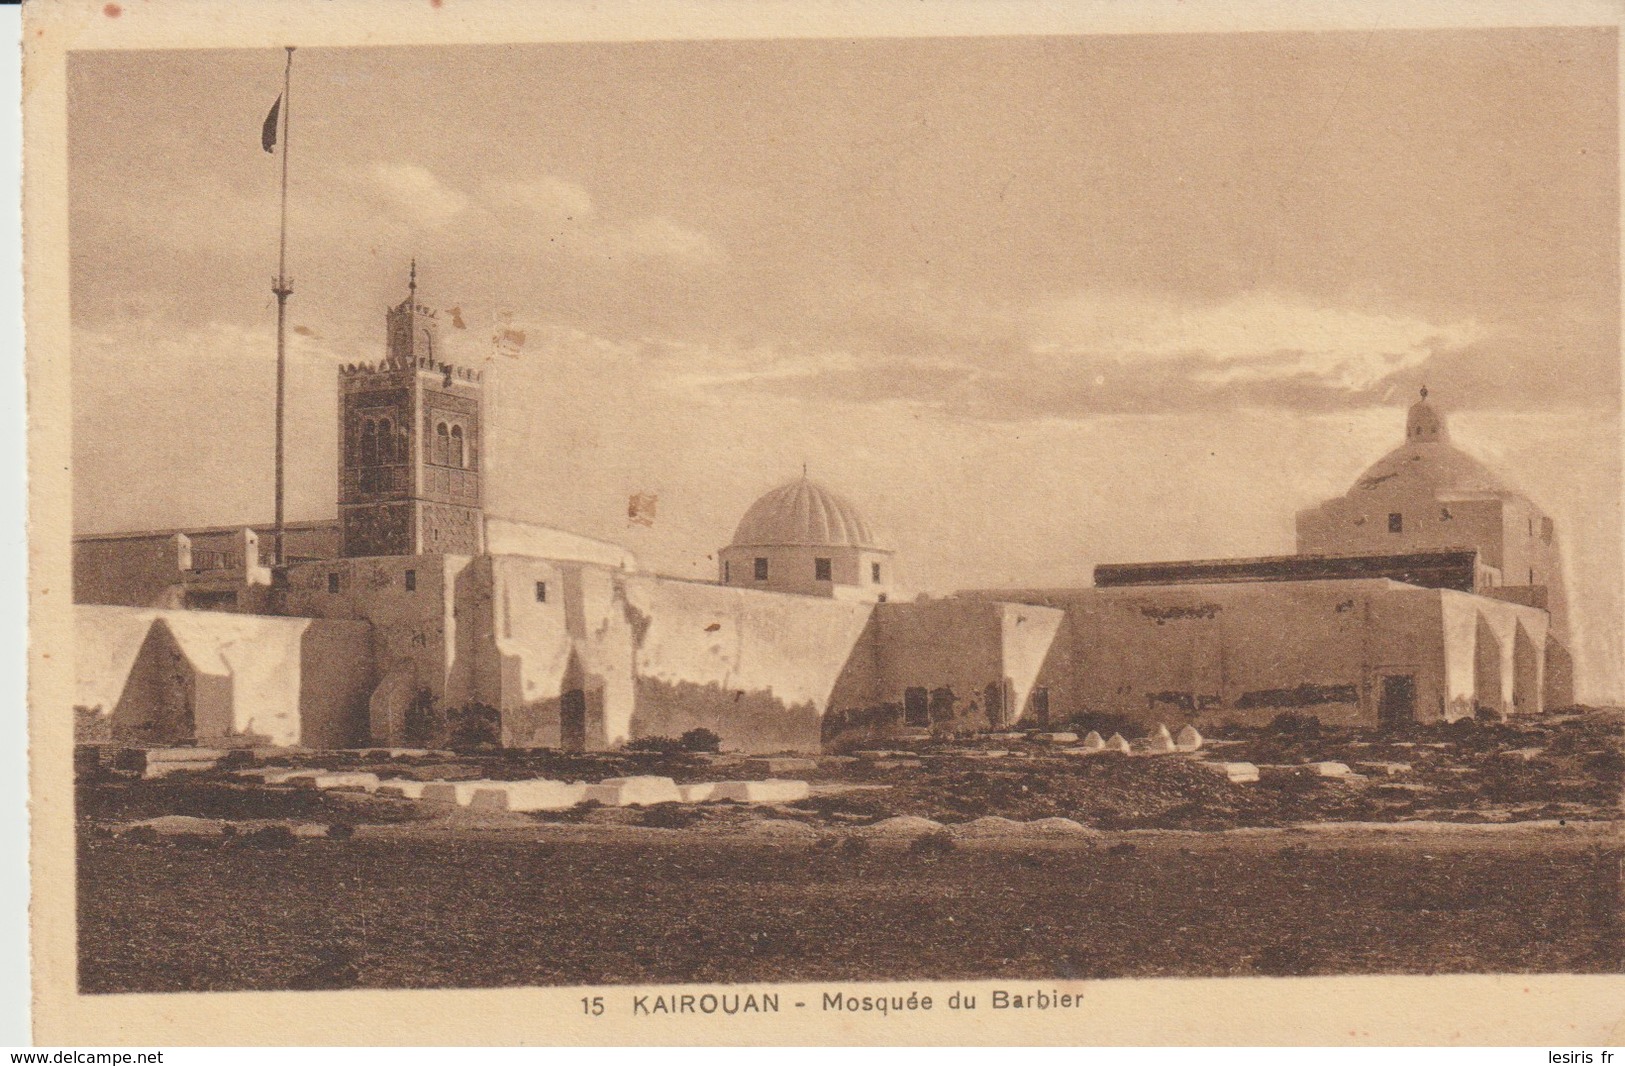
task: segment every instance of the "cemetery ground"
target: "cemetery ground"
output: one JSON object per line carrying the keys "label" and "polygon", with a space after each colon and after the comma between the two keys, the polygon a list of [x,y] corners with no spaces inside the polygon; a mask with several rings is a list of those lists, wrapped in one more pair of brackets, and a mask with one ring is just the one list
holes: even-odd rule
{"label": "cemetery ground", "polygon": [[[1071,747],[1016,735],[888,741],[885,750],[819,758],[791,773],[813,785],[808,799],[782,804],[705,803],[520,812],[438,806],[374,794],[250,783],[229,767],[149,779],[95,759],[82,762],[78,792],[80,985],[84,993],[706,982],[1005,979],[1414,973],[1620,972],[1625,967],[1620,790],[1625,768],[1620,711],[1594,709],[1510,723],[1415,727],[1401,734],[1320,729],[1298,720],[1269,729],[1217,730],[1198,755],[1067,754]],[[689,782],[762,778],[762,764],[736,757],[665,752],[570,755],[556,752],[378,753],[278,753],[277,764],[379,772],[415,780],[582,779],[651,773]],[[1254,762],[1260,779],[1241,784],[1206,763]]]}

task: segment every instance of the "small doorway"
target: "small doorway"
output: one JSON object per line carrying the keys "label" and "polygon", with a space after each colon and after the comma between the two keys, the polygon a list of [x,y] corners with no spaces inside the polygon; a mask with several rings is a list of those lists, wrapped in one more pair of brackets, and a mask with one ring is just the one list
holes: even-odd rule
{"label": "small doorway", "polygon": [[904,724],[911,727],[926,726],[930,724],[927,690],[923,687],[911,687],[905,690],[904,699]]}
{"label": "small doorway", "polygon": [[1390,727],[1413,722],[1415,718],[1415,677],[1410,674],[1383,675],[1378,710],[1378,723],[1380,727]]}
{"label": "small doorway", "polygon": [[586,714],[587,708],[585,694],[581,688],[566,690],[561,696],[560,707],[561,748],[566,751],[575,752],[582,752],[586,750]]}
{"label": "small doorway", "polygon": [[1029,701],[1032,716],[1037,725],[1048,726],[1050,722],[1049,691],[1046,686],[1038,686],[1032,690]]}

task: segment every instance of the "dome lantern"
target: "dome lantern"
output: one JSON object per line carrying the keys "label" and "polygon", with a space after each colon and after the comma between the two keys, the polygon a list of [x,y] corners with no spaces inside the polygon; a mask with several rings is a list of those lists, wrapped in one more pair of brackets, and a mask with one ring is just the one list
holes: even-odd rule
{"label": "dome lantern", "polygon": [[1448,432],[1444,418],[1428,400],[1428,389],[1424,385],[1420,390],[1420,398],[1408,411],[1406,437],[1407,443],[1449,443]]}

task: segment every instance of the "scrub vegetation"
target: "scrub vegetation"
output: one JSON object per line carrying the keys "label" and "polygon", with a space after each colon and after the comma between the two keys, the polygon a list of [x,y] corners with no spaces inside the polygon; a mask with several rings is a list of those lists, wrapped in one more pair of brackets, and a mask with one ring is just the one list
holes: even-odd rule
{"label": "scrub vegetation", "polygon": [[[87,992],[659,982],[1483,972],[1618,972],[1624,968],[1619,821],[1625,758],[1619,710],[1581,710],[1513,723],[1465,722],[1380,734],[1318,727],[1299,718],[1252,730],[1214,730],[1200,755],[1076,755],[1033,734],[898,740],[891,747],[796,764],[814,795],[785,805],[669,804],[525,813],[442,807],[363,792],[249,784],[235,766],[143,780],[125,757],[82,753],[78,794],[81,988]],[[654,773],[687,782],[768,777],[761,762],[674,745],[613,753],[440,751],[277,754],[274,761],[424,780],[581,779]],[[1261,779],[1237,784],[1201,762],[1253,761]],[[1320,761],[1347,765],[1348,776],[1321,776]]]}

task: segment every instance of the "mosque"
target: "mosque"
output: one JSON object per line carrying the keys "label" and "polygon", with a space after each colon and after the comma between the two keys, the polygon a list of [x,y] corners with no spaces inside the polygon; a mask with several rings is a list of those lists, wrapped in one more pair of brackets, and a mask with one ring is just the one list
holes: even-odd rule
{"label": "mosque", "polygon": [[1560,548],[1552,519],[1450,443],[1445,419],[1425,394],[1409,411],[1403,442],[1364,473],[1346,494],[1298,514],[1295,556],[1098,566],[1093,587],[980,590],[900,602],[891,551],[850,502],[805,476],[765,493],[742,517],[710,583],[655,575],[618,545],[488,514],[484,505],[482,375],[438,360],[438,315],[417,301],[415,286],[387,315],[385,359],[339,368],[339,489],[335,519],[286,525],[279,560],[261,549],[262,530],[226,527],[80,536],[74,541],[76,732],[81,741],[157,745],[420,746],[429,724],[458,709],[480,708],[501,745],[596,750],[704,726],[740,751],[818,750],[850,734],[1055,724],[1085,713],[1119,714],[1145,726],[1267,722],[1286,710],[1365,727],[1491,714],[1530,714],[1574,701]]}

